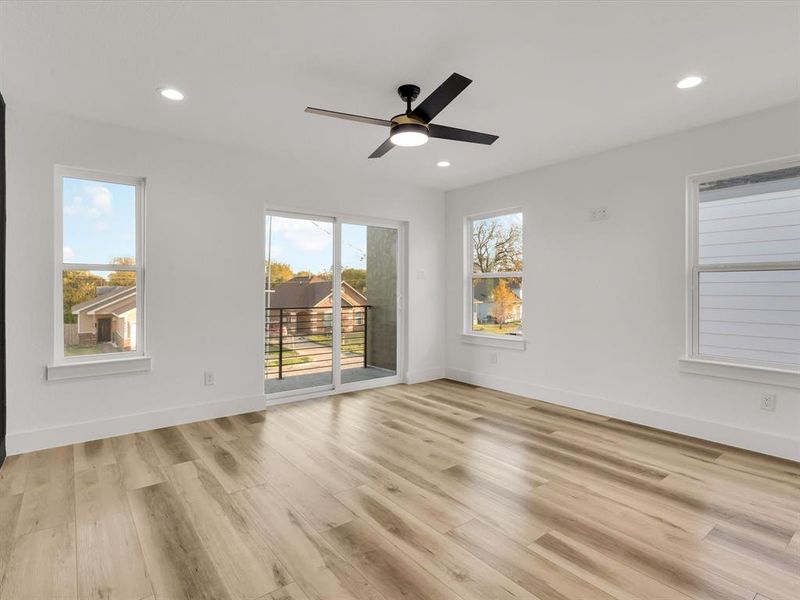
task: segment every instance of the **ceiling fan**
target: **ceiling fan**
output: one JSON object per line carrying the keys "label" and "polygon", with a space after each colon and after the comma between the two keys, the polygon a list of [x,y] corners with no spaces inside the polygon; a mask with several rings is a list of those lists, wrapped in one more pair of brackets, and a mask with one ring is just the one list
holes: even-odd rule
{"label": "ceiling fan", "polygon": [[378,158],[384,155],[396,145],[409,147],[423,145],[431,138],[445,139],[489,145],[498,139],[499,136],[445,126],[430,122],[473,81],[457,73],[453,73],[435,90],[412,110],[411,103],[418,97],[420,89],[417,85],[409,84],[401,85],[397,90],[400,97],[407,105],[406,112],[395,116],[387,120],[309,107],[304,110],[309,113],[376,125],[390,128],[390,136],[368,158]]}

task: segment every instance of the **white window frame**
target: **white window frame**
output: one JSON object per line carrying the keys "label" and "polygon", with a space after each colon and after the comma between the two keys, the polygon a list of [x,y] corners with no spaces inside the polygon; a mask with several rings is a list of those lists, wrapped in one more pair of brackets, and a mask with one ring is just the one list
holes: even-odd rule
{"label": "white window frame", "polygon": [[[80,168],[56,165],[54,172],[54,338],[53,364],[46,369],[49,380],[145,370],[149,370],[150,362],[145,353],[146,323],[145,312],[145,188],[146,181],[144,177],[122,175]],[[136,330],[136,350],[116,353],[67,357],[64,351],[63,297],[63,272],[68,270],[107,271],[130,271],[136,273],[136,307],[137,311]],[[135,265],[69,263],[63,262],[63,181],[64,177],[93,181],[134,186],[135,190]]]}
{"label": "white window frame", "polygon": [[778,270],[800,270],[800,261],[749,263],[699,264],[699,226],[700,184],[739,176],[800,166],[800,155],[773,160],[750,164],[732,168],[707,172],[687,177],[686,208],[687,227],[686,240],[686,354],[680,361],[681,370],[686,372],[753,381],[791,387],[800,387],[800,371],[797,366],[751,360],[704,355],[699,352],[699,280],[701,273],[716,272],[763,271]]}
{"label": "white window frame", "polygon": [[[522,281],[524,286],[525,236],[524,232],[526,219],[524,210],[520,207],[512,207],[479,214],[469,215],[464,218],[464,244],[463,248],[464,266],[464,304],[463,327],[461,339],[464,343],[515,349],[525,349],[526,343],[525,326],[525,302],[523,293],[522,306],[523,320],[521,329],[522,335],[504,335],[475,331],[472,328],[473,293],[472,282],[474,278],[492,279],[511,278],[518,278]],[[522,215],[523,233],[523,271],[515,271],[484,273],[473,273],[473,225],[475,221],[511,215],[518,213]]]}

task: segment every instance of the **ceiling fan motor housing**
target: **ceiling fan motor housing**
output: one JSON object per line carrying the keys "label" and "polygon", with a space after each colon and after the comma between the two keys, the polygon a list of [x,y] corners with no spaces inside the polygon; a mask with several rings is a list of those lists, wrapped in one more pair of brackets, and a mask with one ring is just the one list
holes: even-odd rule
{"label": "ceiling fan motor housing", "polygon": [[420,134],[425,136],[426,141],[430,134],[428,125],[421,118],[409,113],[394,116],[391,120],[392,124],[390,137],[396,141],[396,135],[410,133]]}

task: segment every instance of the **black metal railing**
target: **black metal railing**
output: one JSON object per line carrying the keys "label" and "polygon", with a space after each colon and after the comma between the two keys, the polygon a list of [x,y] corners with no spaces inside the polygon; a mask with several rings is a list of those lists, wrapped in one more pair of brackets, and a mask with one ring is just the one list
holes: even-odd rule
{"label": "black metal railing", "polygon": [[[266,308],[265,323],[265,377],[278,379],[312,372],[323,373],[332,369],[334,332],[333,311],[331,307],[283,307],[279,308]],[[341,321],[341,368],[367,367],[368,333],[368,312],[370,305],[342,306]]]}

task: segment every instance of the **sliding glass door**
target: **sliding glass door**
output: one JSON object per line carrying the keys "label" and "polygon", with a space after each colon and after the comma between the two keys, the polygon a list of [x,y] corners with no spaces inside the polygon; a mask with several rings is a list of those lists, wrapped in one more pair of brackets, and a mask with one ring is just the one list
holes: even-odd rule
{"label": "sliding glass door", "polygon": [[401,308],[400,261],[401,229],[397,226],[355,220],[268,212],[265,221],[265,340],[264,371],[265,393],[271,398],[336,389],[357,389],[399,380]]}
{"label": "sliding glass door", "polygon": [[330,388],[333,383],[333,305],[331,300],[333,293],[332,266],[334,262],[334,224],[333,220],[317,217],[295,217],[275,214],[266,216],[265,285],[265,353],[264,367],[265,389],[266,394]]}

